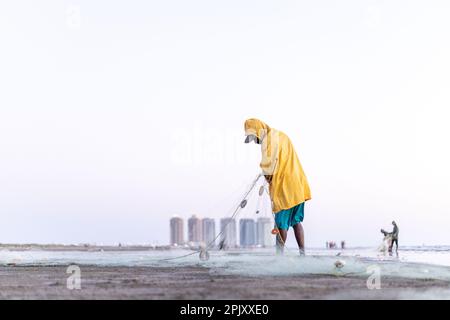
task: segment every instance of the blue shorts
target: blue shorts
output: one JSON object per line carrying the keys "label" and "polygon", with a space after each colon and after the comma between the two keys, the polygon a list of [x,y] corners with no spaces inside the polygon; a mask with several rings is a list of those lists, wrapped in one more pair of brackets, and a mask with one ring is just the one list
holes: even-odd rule
{"label": "blue shorts", "polygon": [[304,217],[304,203],[305,205],[304,201],[303,203],[297,205],[289,209],[279,211],[279,212],[275,213],[275,222],[278,229],[284,230],[288,230],[289,228],[290,227],[295,225],[303,221]]}

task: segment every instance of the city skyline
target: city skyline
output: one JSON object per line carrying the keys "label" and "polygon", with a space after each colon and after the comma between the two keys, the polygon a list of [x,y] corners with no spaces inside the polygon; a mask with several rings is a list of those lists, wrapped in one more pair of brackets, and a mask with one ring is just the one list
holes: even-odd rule
{"label": "city skyline", "polygon": [[[170,220],[170,245],[210,245],[211,247],[220,246],[224,248],[249,247],[253,247],[258,246],[263,247],[267,247],[275,245],[275,240],[271,232],[273,225],[272,219],[265,217],[259,217],[255,219],[245,217],[238,219],[227,217],[219,219],[220,224],[220,228],[217,233],[216,226],[216,218],[204,217],[202,218],[196,215],[192,215],[187,219],[174,215]],[[186,242],[185,240],[184,228],[185,220],[187,225]],[[219,244],[214,240],[218,237],[220,232]],[[239,234],[237,231],[237,222],[239,222]]]}

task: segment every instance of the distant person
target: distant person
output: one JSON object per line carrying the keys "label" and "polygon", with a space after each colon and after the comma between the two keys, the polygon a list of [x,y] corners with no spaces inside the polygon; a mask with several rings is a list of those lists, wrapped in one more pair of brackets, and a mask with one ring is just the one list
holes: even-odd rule
{"label": "distant person", "polygon": [[395,243],[396,247],[396,253],[398,253],[398,241],[399,229],[395,221],[392,221],[393,229],[392,233],[391,231],[392,242],[391,240],[391,245],[389,249],[389,252],[392,253],[392,251],[394,243]]}
{"label": "distant person", "polygon": [[392,221],[393,229],[393,231],[392,232],[388,232],[382,229],[381,228],[381,233],[385,234],[384,235],[384,241],[387,241],[389,255],[390,254],[391,256],[394,243],[395,243],[396,247],[396,252],[398,255],[398,241],[399,229],[395,221]]}
{"label": "distant person", "polygon": [[341,241],[341,249],[345,249],[345,241]]}
{"label": "distant person", "polygon": [[272,202],[272,209],[275,215],[275,219],[277,238],[277,253],[283,253],[289,227],[293,228],[299,249],[300,255],[305,255],[304,235],[304,231],[301,223],[304,218],[304,210],[305,202],[311,199],[310,189],[305,175],[293,145],[288,136],[284,133],[275,129],[271,128],[263,122],[257,119],[247,119],[244,126],[246,138],[244,143],[254,142],[261,145],[262,157],[260,165],[263,174],[269,184],[270,197]]}

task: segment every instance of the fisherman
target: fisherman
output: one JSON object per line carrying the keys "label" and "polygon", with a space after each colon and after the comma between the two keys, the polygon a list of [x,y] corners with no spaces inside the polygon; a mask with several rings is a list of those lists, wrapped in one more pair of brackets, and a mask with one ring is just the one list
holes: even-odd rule
{"label": "fisherman", "polygon": [[293,227],[296,239],[301,256],[305,254],[304,235],[304,231],[301,223],[304,218],[304,210],[305,202],[311,199],[310,189],[306,177],[294,148],[288,136],[284,133],[278,130],[271,128],[263,122],[257,119],[249,119],[245,121],[245,143],[254,142],[261,145],[262,157],[260,165],[263,174],[269,184],[270,197],[272,202],[272,209],[275,215],[275,229],[277,236],[277,253],[283,253],[289,227]]}
{"label": "fisherman", "polygon": [[393,229],[392,233],[391,231],[392,242],[391,240],[391,245],[389,249],[389,251],[392,255],[392,251],[394,243],[396,244],[396,253],[398,253],[398,241],[399,229],[395,221],[392,221]]}
{"label": "fisherman", "polygon": [[395,221],[392,221],[393,229],[393,231],[392,232],[388,232],[382,229],[381,228],[381,233],[383,233],[385,237],[384,241],[385,240],[389,241],[388,242],[388,251],[390,255],[392,255],[392,251],[394,243],[395,243],[396,247],[396,252],[398,255],[398,241],[399,229]]}

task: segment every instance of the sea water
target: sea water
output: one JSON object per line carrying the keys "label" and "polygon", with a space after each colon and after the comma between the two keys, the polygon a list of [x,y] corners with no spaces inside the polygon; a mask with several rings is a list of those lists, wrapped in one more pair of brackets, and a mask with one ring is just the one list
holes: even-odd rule
{"label": "sea water", "polygon": [[[0,265],[31,266],[63,266],[71,264],[101,266],[135,266],[168,267],[201,266],[210,268],[210,272],[220,274],[234,274],[250,276],[258,276],[263,275],[274,276],[320,274],[332,274],[338,276],[366,276],[377,269],[382,276],[389,276],[422,279],[437,279],[450,281],[450,247],[440,246],[436,247],[405,247],[400,250],[398,256],[394,252],[393,256],[385,255],[372,248],[351,248],[343,250],[309,249],[305,257],[301,257],[296,249],[286,248],[285,256],[275,256],[273,248],[265,249],[218,251],[210,250],[210,260],[201,262],[197,252],[187,257],[176,259],[192,251],[186,250],[165,250],[129,251],[125,250],[111,251],[104,251],[100,250],[90,251],[83,250],[77,251],[55,251],[39,250],[11,251],[6,249],[0,250]],[[342,268],[335,267],[338,260]],[[169,258],[176,258],[172,260],[165,260]]]}

